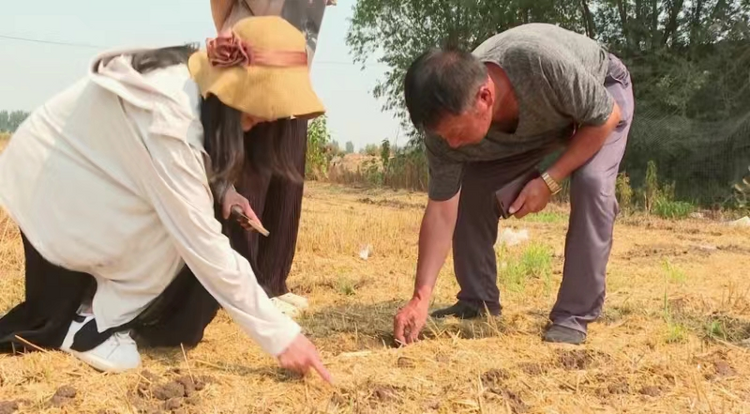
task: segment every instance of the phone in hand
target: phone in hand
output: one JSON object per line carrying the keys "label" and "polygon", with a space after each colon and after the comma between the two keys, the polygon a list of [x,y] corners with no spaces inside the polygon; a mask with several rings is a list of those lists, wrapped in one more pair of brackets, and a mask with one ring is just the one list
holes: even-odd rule
{"label": "phone in hand", "polygon": [[231,213],[230,217],[236,221],[241,224],[243,223],[247,224],[262,235],[267,237],[270,234],[268,230],[263,227],[261,223],[251,219],[246,215],[244,213],[240,207],[235,205],[236,206],[232,206]]}
{"label": "phone in hand", "polygon": [[535,168],[511,181],[495,192],[499,207],[501,217],[504,219],[509,219],[511,215],[509,211],[511,206],[516,200],[525,186],[531,181],[541,176],[540,172]]}

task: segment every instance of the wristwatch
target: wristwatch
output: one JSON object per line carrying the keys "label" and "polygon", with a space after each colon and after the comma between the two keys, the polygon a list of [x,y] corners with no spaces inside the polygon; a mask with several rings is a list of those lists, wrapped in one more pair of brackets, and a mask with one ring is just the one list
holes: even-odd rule
{"label": "wristwatch", "polygon": [[544,172],[541,176],[550,190],[552,195],[554,195],[560,192],[562,188],[561,187],[547,172]]}

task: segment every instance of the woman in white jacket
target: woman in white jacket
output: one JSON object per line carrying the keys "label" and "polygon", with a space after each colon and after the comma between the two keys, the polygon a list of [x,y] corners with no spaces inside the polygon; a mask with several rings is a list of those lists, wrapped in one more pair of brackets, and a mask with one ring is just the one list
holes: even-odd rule
{"label": "woman in white jacket", "polygon": [[232,189],[215,189],[215,183],[233,182],[248,157],[244,134],[258,125],[279,119],[316,117],[325,111],[310,84],[303,34],[278,16],[244,18],[218,38],[209,40],[205,52],[186,47],[110,52],[95,58],[88,76],[42,105],[21,126],[0,158],[0,202],[21,229],[26,257],[26,300],[0,319],[0,351],[15,352],[29,345],[65,350],[101,371],[118,372],[140,366],[140,357],[130,331],[148,342],[158,325],[177,343],[196,344],[203,332],[182,333],[180,326],[163,326],[163,317],[190,305],[190,297],[180,297],[183,283],[196,279],[263,350],[278,358],[283,367],[303,373],[314,367],[325,379],[330,378],[312,344],[300,333],[300,326],[280,312],[258,285],[248,261],[232,249],[219,220],[228,216],[230,206],[221,202],[232,197]]}

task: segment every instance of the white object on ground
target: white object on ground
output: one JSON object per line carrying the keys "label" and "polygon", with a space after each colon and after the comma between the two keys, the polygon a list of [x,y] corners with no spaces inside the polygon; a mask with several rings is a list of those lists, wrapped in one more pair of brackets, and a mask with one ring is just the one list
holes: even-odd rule
{"label": "white object on ground", "polygon": [[708,251],[714,251],[718,250],[718,247],[714,245],[709,245],[705,244],[707,245],[696,245],[697,248],[701,250]]}
{"label": "white object on ground", "polygon": [[118,373],[137,368],[141,363],[141,359],[135,342],[127,331],[115,333],[101,344],[91,350],[84,352],[79,352],[71,349],[75,334],[87,323],[93,319],[93,316],[87,316],[83,322],[79,322],[73,321],[65,338],[60,348],[61,350],[74,356],[83,362],[102,372],[114,373]]}
{"label": "white object on ground", "polygon": [[277,308],[284,314],[292,318],[296,318],[299,314],[299,309],[296,307],[282,300],[277,297],[269,298]]}
{"label": "white object on ground", "polygon": [[695,219],[704,219],[705,217],[703,213],[699,212],[692,212],[694,213],[690,213],[689,217]]}
{"label": "white object on ground", "polygon": [[529,240],[529,234],[527,229],[523,229],[518,231],[508,228],[505,228],[499,236],[497,240],[497,244],[504,244],[508,246],[513,246],[521,243],[525,241]]}
{"label": "white object on ground", "polygon": [[364,260],[367,260],[372,252],[372,246],[369,244],[366,245],[361,247],[359,254],[359,257]]}
{"label": "white object on ground", "polygon": [[291,305],[299,309],[308,309],[309,303],[307,299],[301,296],[289,292],[283,295],[279,296],[278,295],[278,299]]}
{"label": "white object on ground", "polygon": [[750,217],[746,216],[742,218],[728,223],[729,225],[739,227],[750,227]]}

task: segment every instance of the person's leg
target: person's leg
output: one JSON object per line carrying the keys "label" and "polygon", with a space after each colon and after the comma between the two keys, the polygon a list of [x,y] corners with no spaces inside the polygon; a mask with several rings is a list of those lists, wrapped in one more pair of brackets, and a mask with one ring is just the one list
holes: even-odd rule
{"label": "person's leg", "polygon": [[477,317],[486,309],[492,314],[499,314],[501,310],[498,288],[496,282],[497,277],[496,256],[494,248],[497,238],[500,213],[495,193],[501,187],[535,167],[550,150],[545,149],[532,152],[516,157],[500,161],[469,163],[465,167],[461,190],[458,215],[453,240],[454,271],[461,291],[457,294],[458,303],[448,308],[434,312],[433,317],[455,316],[463,318]]}
{"label": "person's leg", "polygon": [[[256,275],[259,284],[263,287],[267,294],[271,294],[266,282],[266,278],[258,265],[259,250],[259,245],[264,236],[255,231],[248,231],[232,221],[226,221],[224,224],[224,231],[229,238],[233,249],[247,259]],[[246,165],[240,181],[235,186],[238,193],[248,199],[250,206],[266,227],[264,216],[271,176],[261,174]]]}
{"label": "person's leg", "polygon": [[[258,257],[258,273],[264,279],[262,283],[271,297],[281,296],[288,292],[286,281],[291,268],[295,253],[302,208],[303,190],[303,183],[296,183],[284,177],[273,177],[268,190],[267,197],[262,219],[270,233],[269,237],[260,239]],[[304,177],[307,145],[307,121],[298,119],[292,121],[290,140],[283,142],[283,151],[290,155],[298,172]]]}
{"label": "person's leg", "polygon": [[0,319],[0,352],[19,352],[36,350],[19,339],[20,338],[39,347],[55,349],[61,346],[76,312],[88,293],[95,285],[95,279],[87,274],[70,271],[49,263],[30,243],[22,232],[21,236],[25,255],[25,301],[15,307]]}
{"label": "person's leg", "polygon": [[186,265],[162,294],[153,301],[143,313],[136,318],[132,325],[135,337],[142,347],[176,347],[182,345],[189,348],[194,347],[202,340],[205,329],[216,315],[220,307],[218,303],[195,277]]}
{"label": "person's leg", "polygon": [[585,339],[587,324],[598,318],[604,301],[606,270],[611,249],[614,223],[619,209],[615,194],[616,177],[624,153],[633,115],[634,99],[629,75],[625,71],[622,76],[608,77],[607,88],[621,109],[623,119],[606,141],[604,146],[590,161],[573,173],[571,180],[571,212],[566,242],[563,278],[556,302],[549,316],[553,324],[545,335],[545,341],[579,343]]}

